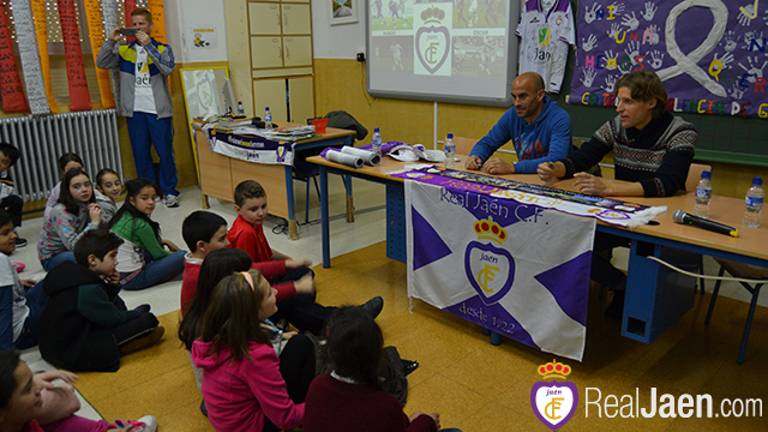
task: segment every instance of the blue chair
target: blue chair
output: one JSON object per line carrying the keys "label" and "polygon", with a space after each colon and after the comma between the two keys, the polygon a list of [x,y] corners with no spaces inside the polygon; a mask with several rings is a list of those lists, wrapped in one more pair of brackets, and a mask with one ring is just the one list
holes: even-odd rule
{"label": "blue chair", "polygon": [[[744,328],[737,359],[738,364],[743,364],[745,359],[747,345],[761,287],[768,282],[768,268],[764,268],[758,267],[723,259],[715,258],[720,265],[718,276],[722,277],[726,271],[731,275],[738,278],[758,280],[765,280],[765,282],[758,283],[753,286],[745,282],[739,282],[752,296]],[[722,281],[718,280],[715,284],[705,320],[705,325],[709,325],[714,309]]]}

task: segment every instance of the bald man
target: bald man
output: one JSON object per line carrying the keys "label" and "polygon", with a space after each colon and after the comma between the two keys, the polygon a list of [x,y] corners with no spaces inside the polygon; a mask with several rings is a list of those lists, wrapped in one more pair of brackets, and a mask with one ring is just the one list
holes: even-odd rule
{"label": "bald man", "polygon": [[[544,162],[553,162],[569,156],[571,152],[571,127],[568,113],[547,97],[544,91],[544,82],[541,76],[534,72],[527,72],[518,76],[513,82],[512,89],[514,107],[505,112],[493,128],[472,149],[465,165],[467,169],[478,170],[495,175],[517,173],[536,173],[538,165]],[[519,161],[515,163],[510,163],[492,156],[493,152],[511,140],[513,144]]]}

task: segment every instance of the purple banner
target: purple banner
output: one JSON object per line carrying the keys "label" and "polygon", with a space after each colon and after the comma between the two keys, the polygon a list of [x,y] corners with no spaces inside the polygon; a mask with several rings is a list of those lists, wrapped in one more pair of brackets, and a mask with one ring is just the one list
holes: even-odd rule
{"label": "purple banner", "polygon": [[765,75],[768,64],[768,0],[726,1],[722,0],[648,1],[588,0],[578,4],[576,61],[568,102],[572,104],[613,107],[616,81],[623,75],[632,71],[652,70],[661,77],[669,94],[668,107],[671,111],[749,117],[768,118],[768,84]]}

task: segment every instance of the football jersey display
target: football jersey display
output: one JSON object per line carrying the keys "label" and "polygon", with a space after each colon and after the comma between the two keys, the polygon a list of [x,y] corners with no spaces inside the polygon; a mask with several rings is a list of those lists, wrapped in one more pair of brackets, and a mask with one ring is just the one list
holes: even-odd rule
{"label": "football jersey display", "polygon": [[547,92],[559,93],[567,64],[569,45],[575,44],[575,32],[574,19],[569,0],[526,0],[516,32],[521,38],[519,53],[519,72],[538,72],[545,80]]}

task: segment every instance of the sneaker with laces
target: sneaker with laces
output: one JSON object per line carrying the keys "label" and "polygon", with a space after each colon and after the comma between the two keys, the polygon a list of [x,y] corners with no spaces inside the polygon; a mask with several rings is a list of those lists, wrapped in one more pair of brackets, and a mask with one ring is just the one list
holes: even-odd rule
{"label": "sneaker with laces", "polygon": [[17,248],[20,248],[25,246],[28,244],[27,240],[23,238],[17,237],[15,240],[15,244]]}
{"label": "sneaker with laces", "polygon": [[174,208],[179,207],[179,199],[177,195],[169,194],[164,196],[164,203],[166,207],[170,208]]}
{"label": "sneaker with laces", "polygon": [[115,422],[118,427],[124,427],[129,426],[129,432],[155,432],[158,426],[157,421],[155,417],[150,415],[146,415],[136,420],[120,421],[119,420]]}

